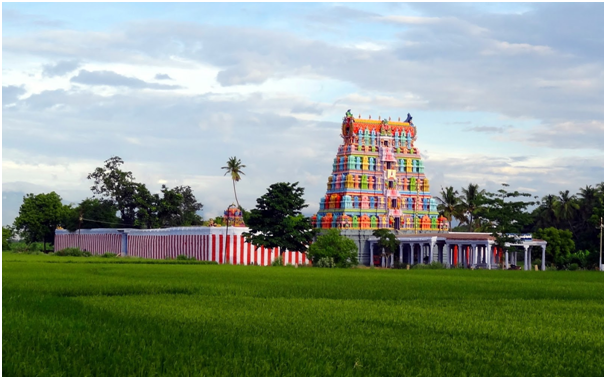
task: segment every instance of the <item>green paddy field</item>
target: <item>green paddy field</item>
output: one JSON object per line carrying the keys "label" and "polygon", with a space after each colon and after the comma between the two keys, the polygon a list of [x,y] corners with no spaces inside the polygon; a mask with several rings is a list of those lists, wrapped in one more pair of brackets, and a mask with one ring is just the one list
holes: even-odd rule
{"label": "green paddy field", "polygon": [[138,259],[25,256],[4,252],[2,258],[2,376],[604,376],[604,278],[602,272],[533,272],[507,271],[336,269],[224,266],[188,264],[144,264]]}

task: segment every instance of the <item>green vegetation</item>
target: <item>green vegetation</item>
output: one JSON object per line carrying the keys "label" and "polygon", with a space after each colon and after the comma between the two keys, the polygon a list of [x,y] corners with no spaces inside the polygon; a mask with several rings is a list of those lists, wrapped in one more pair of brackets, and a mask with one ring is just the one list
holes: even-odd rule
{"label": "green vegetation", "polygon": [[280,257],[287,250],[293,251],[306,252],[308,245],[316,235],[316,231],[312,227],[310,219],[302,215],[302,209],[308,206],[303,198],[304,189],[298,186],[298,182],[292,183],[279,182],[271,185],[266,194],[257,199],[257,207],[251,210],[247,221],[250,232],[241,233],[247,242],[257,246],[263,246],[267,248],[279,248]]}
{"label": "green vegetation", "polygon": [[[132,172],[122,170],[121,167],[124,162],[120,157],[114,156],[104,162],[105,166],[97,168],[86,177],[93,181],[92,191],[94,195],[100,196],[117,210],[120,215],[119,224],[124,227],[152,228],[176,226],[202,225],[202,218],[195,213],[202,209],[203,205],[197,201],[189,186],[178,186],[172,189],[162,185],[161,192],[162,196],[150,192],[144,184],[136,182]],[[109,225],[116,225],[115,215],[101,210],[89,213],[84,213],[84,218],[99,217],[106,215],[107,219],[97,220]],[[86,208],[83,201],[80,205],[82,211],[90,210],[90,204]]]}
{"label": "green vegetation", "polygon": [[2,227],[2,251],[9,250],[10,250],[11,246],[11,240],[13,237],[13,229],[8,226],[6,227]]}
{"label": "green vegetation", "polygon": [[446,268],[445,265],[439,262],[435,261],[432,262],[428,264],[418,264],[411,266],[411,269],[444,269]]}
{"label": "green vegetation", "polygon": [[65,248],[54,253],[54,255],[59,256],[81,257],[89,257],[93,255],[91,253],[87,251],[83,251],[76,247],[72,248],[71,247],[69,248]]}
{"label": "green vegetation", "polygon": [[3,335],[3,375],[8,376],[597,376],[604,376],[604,276],[600,271],[532,272],[491,270],[323,270],[311,268],[212,266],[193,261],[155,260],[155,264],[128,264],[147,260],[121,258],[37,256],[3,253]]}
{"label": "green vegetation", "polygon": [[386,264],[387,258],[394,254],[397,250],[399,245],[397,240],[395,236],[391,230],[387,229],[378,229],[373,232],[373,236],[379,239],[377,243],[381,249],[380,254],[384,257],[383,264]]}
{"label": "green vegetation", "polygon": [[54,236],[56,227],[64,221],[69,211],[69,207],[62,204],[60,196],[54,192],[46,194],[29,194],[24,196],[23,203],[20,208],[18,217],[14,220],[14,229],[27,243],[38,242],[43,242],[43,251],[47,252],[45,244],[54,242]]}
{"label": "green vegetation", "polygon": [[358,265],[358,249],[355,243],[350,239],[340,234],[339,230],[335,229],[330,229],[325,231],[322,235],[318,236],[316,241],[309,246],[308,257],[316,267],[329,267],[350,268]]}
{"label": "green vegetation", "polygon": [[568,230],[561,230],[553,227],[542,229],[540,229],[532,235],[535,236],[533,237],[547,241],[546,254],[546,258],[560,268],[565,267],[572,252],[574,252],[575,246],[572,233]]}
{"label": "green vegetation", "polygon": [[[534,238],[548,240],[547,255],[548,266],[553,265],[563,270],[572,262],[578,264],[580,268],[591,269],[598,267],[600,239],[600,231],[601,219],[604,214],[604,183],[602,182],[594,186],[585,185],[575,195],[568,190],[560,191],[559,195],[549,194],[540,199],[535,196],[534,200],[527,201],[531,194],[515,191],[507,191],[508,184],[503,184],[502,188],[495,193],[480,189],[478,185],[470,183],[467,188],[461,188],[461,195],[452,187],[442,188],[437,198],[439,212],[451,222],[454,217],[460,224],[452,231],[477,232],[491,232],[497,238],[496,245],[502,247],[512,239],[503,233],[532,233]],[[566,252],[559,254],[551,247],[550,237],[557,245],[560,238],[556,235],[564,231],[570,232],[571,248],[565,247]],[[582,254],[582,259],[574,258]],[[567,251],[574,248],[578,251]]]}
{"label": "green vegetation", "polygon": [[187,261],[196,261],[196,258],[194,257],[188,257],[187,255],[181,254],[176,257],[176,260]]}

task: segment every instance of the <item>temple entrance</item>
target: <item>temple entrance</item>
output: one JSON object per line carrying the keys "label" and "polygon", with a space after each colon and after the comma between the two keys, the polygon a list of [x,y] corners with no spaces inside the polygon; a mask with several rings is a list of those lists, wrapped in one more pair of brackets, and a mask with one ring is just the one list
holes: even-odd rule
{"label": "temple entrance", "polygon": [[400,230],[401,226],[400,225],[400,219],[401,221],[400,217],[396,217],[394,220],[394,229],[396,230]]}

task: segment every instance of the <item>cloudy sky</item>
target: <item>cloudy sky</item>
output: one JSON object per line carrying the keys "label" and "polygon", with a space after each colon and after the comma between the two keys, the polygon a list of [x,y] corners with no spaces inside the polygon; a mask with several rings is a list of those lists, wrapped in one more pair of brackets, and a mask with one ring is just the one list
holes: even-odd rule
{"label": "cloudy sky", "polygon": [[305,188],[309,214],[316,212],[340,141],[340,122],[347,108],[364,117],[397,119],[411,113],[418,128],[418,142],[434,196],[443,185],[459,188],[471,182],[494,190],[500,182],[539,196],[604,181],[604,5],[600,3],[456,3],[434,4],[415,3],[231,4],[2,3],[2,224],[12,223],[24,194],[57,191],[68,204],[91,196],[87,175],[111,156],[120,155],[135,178],[156,192],[162,186],[190,185],[204,206],[204,218],[220,214],[233,200],[232,181],[220,169],[231,155],[239,157],[246,166],[244,178],[237,186],[241,205],[251,209],[270,184],[281,181],[298,182]]}

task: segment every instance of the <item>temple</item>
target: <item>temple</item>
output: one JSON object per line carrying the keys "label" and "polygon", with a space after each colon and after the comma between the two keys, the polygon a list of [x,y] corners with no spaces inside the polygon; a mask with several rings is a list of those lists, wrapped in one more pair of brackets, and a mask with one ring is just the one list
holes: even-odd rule
{"label": "temple", "polygon": [[[321,199],[318,213],[312,216],[311,221],[314,226],[321,229],[340,228],[341,234],[353,240],[358,248],[358,259],[361,264],[372,266],[393,267],[397,264],[428,264],[438,262],[448,267],[460,267],[493,269],[517,264],[517,253],[511,255],[496,246],[494,237],[489,233],[450,233],[447,219],[439,215],[436,202],[431,196],[429,181],[425,175],[423,162],[415,143],[417,139],[417,130],[410,113],[404,122],[387,120],[354,118],[349,109],[343,119],[341,135],[343,142],[339,147],[327,185],[326,196]],[[382,254],[373,231],[382,228],[391,229],[395,232],[399,250],[388,257]],[[546,241],[530,239],[509,246],[524,249],[524,269],[531,270],[532,247],[542,247],[542,270],[544,270]]]}
{"label": "temple", "polygon": [[331,174],[328,179],[326,196],[320,200],[320,208],[317,214],[312,217],[312,222],[317,228],[362,229],[374,229],[387,228],[410,233],[434,232],[448,229],[448,223],[444,217],[438,217],[437,205],[430,193],[430,183],[425,175],[423,162],[415,144],[417,137],[417,130],[409,113],[405,122],[396,121],[354,118],[349,110],[343,120],[341,136],[344,142],[339,146]]}
{"label": "temple", "polygon": [[224,225],[232,226],[237,227],[246,227],[246,226],[243,220],[243,215],[241,211],[235,204],[231,204],[224,213],[223,219]]}

